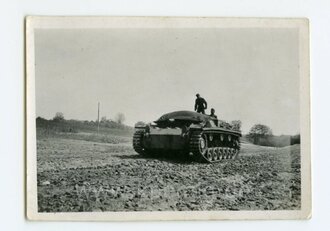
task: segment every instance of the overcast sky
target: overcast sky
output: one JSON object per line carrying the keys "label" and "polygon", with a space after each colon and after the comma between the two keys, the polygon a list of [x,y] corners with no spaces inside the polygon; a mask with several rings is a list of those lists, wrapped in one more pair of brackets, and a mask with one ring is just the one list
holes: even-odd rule
{"label": "overcast sky", "polygon": [[209,106],[207,114],[212,106],[219,118],[230,121],[239,119],[243,122],[242,129],[245,133],[256,123],[266,124],[272,128],[274,134],[297,134],[299,130],[299,94],[298,31],[293,29],[217,29],[112,29],[36,30],[35,37],[36,77],[36,105],[37,115],[48,119],[53,118],[56,112],[63,112],[66,119],[93,120],[97,119],[97,102],[101,103],[100,115],[113,119],[118,111],[126,115],[126,124],[131,125],[138,121],[152,122],[165,113],[178,110],[193,110],[196,92],[207,100]]}

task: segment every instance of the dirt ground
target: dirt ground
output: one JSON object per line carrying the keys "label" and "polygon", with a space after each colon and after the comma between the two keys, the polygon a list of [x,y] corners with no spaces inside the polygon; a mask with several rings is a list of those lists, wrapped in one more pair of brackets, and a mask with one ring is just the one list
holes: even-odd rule
{"label": "dirt ground", "polygon": [[204,164],[176,157],[145,158],[136,154],[132,148],[130,139],[121,139],[122,143],[109,144],[73,139],[55,137],[38,139],[37,143],[38,197],[38,208],[40,212],[99,211],[172,211],[195,210],[287,210],[300,209],[301,194],[300,163],[300,145],[281,148],[260,147],[250,144],[244,143],[238,160],[225,160],[221,163],[211,164]]}

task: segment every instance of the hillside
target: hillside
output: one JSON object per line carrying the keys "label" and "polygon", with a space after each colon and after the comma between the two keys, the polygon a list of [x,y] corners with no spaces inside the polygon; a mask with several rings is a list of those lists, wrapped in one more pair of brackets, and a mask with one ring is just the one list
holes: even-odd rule
{"label": "hillside", "polygon": [[59,138],[90,141],[104,143],[117,143],[128,142],[132,136],[135,129],[129,126],[117,123],[113,121],[100,122],[99,130],[96,122],[92,121],[66,120],[57,121],[55,120],[48,120],[38,117],[36,120],[37,135],[37,139],[55,138]]}

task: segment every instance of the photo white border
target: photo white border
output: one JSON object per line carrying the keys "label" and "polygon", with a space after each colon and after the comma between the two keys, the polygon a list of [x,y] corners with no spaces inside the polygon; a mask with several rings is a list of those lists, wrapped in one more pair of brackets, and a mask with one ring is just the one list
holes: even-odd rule
{"label": "photo white border", "polygon": [[[309,23],[308,19],[300,18],[288,19],[290,18],[244,18],[190,17],[102,17],[88,16],[84,17],[80,16],[70,17],[63,16],[59,17],[53,16],[28,16],[26,19],[26,171],[26,212],[27,218],[31,220],[68,221],[119,221],[184,220],[234,220],[249,219],[253,220],[260,219],[309,219],[311,215],[311,148],[310,125],[310,86],[309,53]],[[42,213],[38,212],[37,197],[37,168],[35,100],[35,58],[34,29],[86,29],[97,28],[101,29],[112,28],[297,28],[299,31],[299,56],[300,78],[300,118],[301,140],[301,210],[262,211],[189,211],[161,212],[157,211],[147,212],[76,212]]]}

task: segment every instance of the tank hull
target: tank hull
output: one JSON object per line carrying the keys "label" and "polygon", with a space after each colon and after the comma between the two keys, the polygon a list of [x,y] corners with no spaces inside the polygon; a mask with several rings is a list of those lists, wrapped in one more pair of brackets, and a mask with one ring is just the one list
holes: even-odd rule
{"label": "tank hull", "polygon": [[240,149],[240,134],[236,132],[228,131],[224,129],[193,129],[186,133],[178,134],[172,134],[168,131],[162,131],[163,134],[150,134],[143,130],[136,131],[133,141],[133,147],[139,154],[146,155],[154,155],[160,153],[170,153],[170,152],[187,155],[192,155],[196,161],[201,162],[209,162],[209,163],[222,161],[225,159],[236,159]]}
{"label": "tank hull", "polygon": [[217,162],[227,159],[236,159],[240,149],[240,139],[241,135],[240,131],[232,129],[228,123],[222,123],[210,117],[196,113],[184,111],[185,112],[177,112],[166,114],[159,119],[157,124],[137,128],[133,138],[133,147],[136,152],[142,155],[150,155],[167,152],[183,154],[188,155],[192,155],[197,161],[210,163]]}

